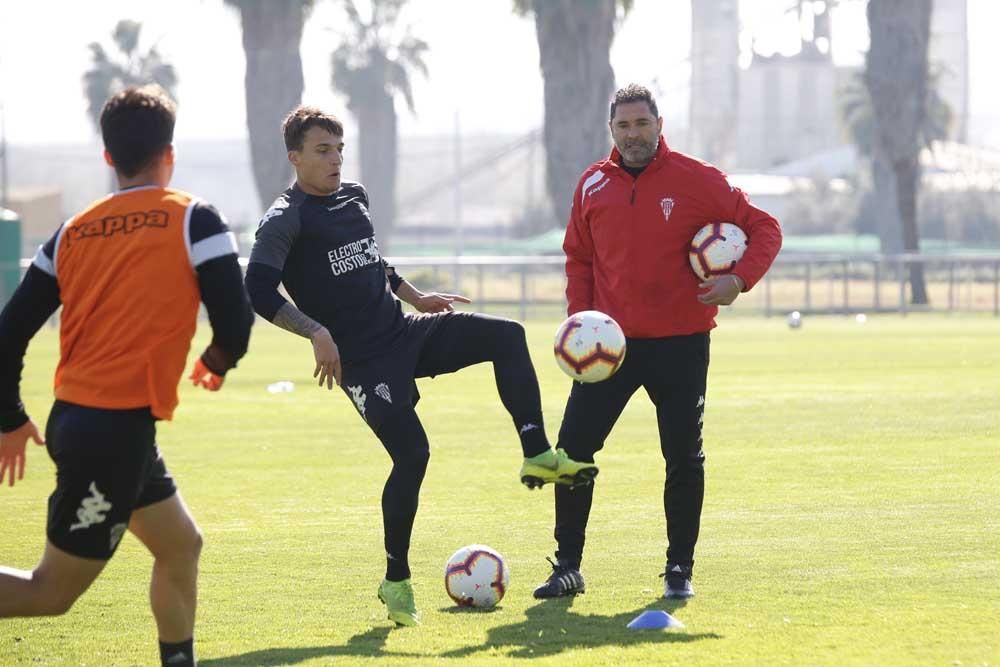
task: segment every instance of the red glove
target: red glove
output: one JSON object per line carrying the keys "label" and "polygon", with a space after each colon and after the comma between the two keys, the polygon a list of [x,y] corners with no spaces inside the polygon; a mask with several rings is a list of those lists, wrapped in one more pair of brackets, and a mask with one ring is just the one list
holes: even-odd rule
{"label": "red glove", "polygon": [[210,370],[204,363],[201,358],[197,358],[194,367],[189,378],[195,386],[200,386],[209,391],[217,391],[222,387],[224,380],[224,376],[218,375]]}

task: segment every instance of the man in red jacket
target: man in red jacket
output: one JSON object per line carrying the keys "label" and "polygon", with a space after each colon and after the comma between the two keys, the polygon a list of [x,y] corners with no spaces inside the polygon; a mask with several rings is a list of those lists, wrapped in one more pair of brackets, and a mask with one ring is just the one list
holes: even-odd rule
{"label": "man in red jacket", "polygon": [[[611,316],[621,325],[628,340],[627,355],[619,371],[604,383],[573,383],[559,435],[559,445],[576,461],[592,462],[631,396],[642,386],[656,406],[661,452],[667,464],[663,500],[667,526],[665,598],[688,598],[694,594],[691,579],[704,493],[704,458],[701,433],[709,358],[709,337],[719,305],[728,305],[760,280],[781,248],[781,231],[776,219],[758,208],[715,167],[670,149],[661,136],[662,122],[650,90],[633,83],[617,92],[610,108],[610,130],[615,145],[609,158],[593,164],[584,172],[577,187],[563,247],[566,254],[568,313],[597,309]],[[593,485],[573,487],[561,486],[555,489],[555,536],[558,546],[551,576],[533,592],[536,598],[560,597],[584,592],[580,566],[594,490]],[[689,265],[688,250],[692,238],[703,225],[717,221],[735,222],[748,236],[748,249],[730,273],[700,281]]]}

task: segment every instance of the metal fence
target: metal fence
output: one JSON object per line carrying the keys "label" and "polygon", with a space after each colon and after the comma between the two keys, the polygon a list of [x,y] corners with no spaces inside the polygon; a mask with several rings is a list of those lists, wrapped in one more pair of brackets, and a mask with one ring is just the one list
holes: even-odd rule
{"label": "metal fence", "polygon": [[[951,312],[982,312],[1000,316],[1000,255],[948,256],[857,254],[816,254],[782,253],[762,281],[749,293],[741,296],[732,310],[769,316],[795,311],[816,314],[842,314],[864,312],[898,313],[904,315],[914,311]],[[505,314],[525,320],[535,317],[553,317],[562,314],[565,301],[564,257],[544,255],[540,256],[485,256],[393,257],[392,262],[407,279],[421,289],[461,293],[471,298],[477,310]],[[911,265],[922,265],[930,303],[925,306],[912,306],[909,279]],[[656,271],[656,267],[636,266],[635,271]],[[21,259],[21,267],[24,271],[30,263],[30,259]]]}

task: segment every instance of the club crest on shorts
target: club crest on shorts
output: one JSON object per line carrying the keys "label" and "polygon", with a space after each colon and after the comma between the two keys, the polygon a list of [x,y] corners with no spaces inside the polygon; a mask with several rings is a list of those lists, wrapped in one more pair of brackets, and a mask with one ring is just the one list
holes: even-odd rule
{"label": "club crest on shorts", "polygon": [[387,402],[391,404],[392,402],[390,391],[386,383],[383,382],[376,385],[374,389],[375,393],[381,398]]}
{"label": "club crest on shorts", "polygon": [[665,222],[669,220],[670,215],[674,206],[674,202],[673,198],[668,197],[661,199],[661,208],[664,216]]}

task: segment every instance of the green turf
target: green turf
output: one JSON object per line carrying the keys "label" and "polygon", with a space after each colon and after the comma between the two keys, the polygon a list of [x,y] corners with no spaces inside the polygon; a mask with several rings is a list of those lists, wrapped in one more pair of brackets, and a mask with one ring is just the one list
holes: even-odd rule
{"label": "green turf", "polygon": [[[517,483],[520,455],[509,419],[499,405],[488,366],[421,383],[423,418],[433,450],[415,530],[411,561],[425,624],[419,629],[392,630],[375,595],[383,569],[379,499],[389,460],[342,394],[312,387],[310,346],[262,322],[255,329],[250,355],[216,396],[184,386],[176,422],[160,427],[161,448],[205,534],[196,647],[203,665],[496,662],[523,657],[550,664],[977,665],[1000,663],[1000,318],[986,317],[872,316],[864,326],[846,318],[807,318],[801,331],[790,331],[782,320],[724,318],[714,341],[706,419],[707,491],[695,581],[698,596],[682,607],[659,600],[665,538],[660,496],[663,474],[651,406],[641,393],[634,397],[598,460],[601,467],[584,566],[589,592],[574,601],[535,602],[530,589],[548,574],[544,556],[553,550],[551,488],[530,493]],[[127,538],[104,574],[66,617],[0,621],[0,664],[128,665],[156,663],[155,631],[145,598],[151,560],[134,538]],[[0,563],[25,568],[33,566],[44,542],[45,499],[52,484],[52,466],[42,450],[34,449],[23,484],[1,490]],[[492,614],[458,611],[443,592],[443,562],[454,550],[473,541],[489,544],[505,555],[513,572],[509,594]],[[549,433],[556,433],[568,386],[549,356],[554,322],[530,325],[529,339],[541,379]],[[55,333],[46,330],[30,347],[23,394],[37,422],[45,422],[56,351]],[[668,632],[631,632],[624,627],[637,612],[654,608],[671,610],[688,627]],[[284,378],[296,382],[294,393],[269,394],[264,385]]]}

